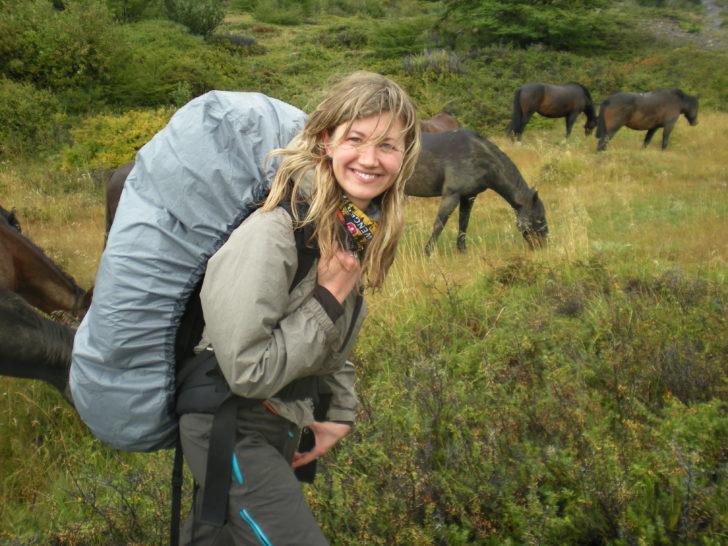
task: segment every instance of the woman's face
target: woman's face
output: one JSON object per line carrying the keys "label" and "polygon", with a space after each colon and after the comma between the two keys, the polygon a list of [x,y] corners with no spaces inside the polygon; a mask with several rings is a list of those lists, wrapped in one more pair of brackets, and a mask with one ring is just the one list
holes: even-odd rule
{"label": "woman's face", "polygon": [[371,201],[391,187],[402,164],[405,146],[402,121],[398,119],[390,125],[392,114],[385,113],[355,120],[347,130],[347,124],[343,124],[336,128],[331,137],[325,133],[323,137],[326,153],[331,157],[334,175],[344,194],[361,210],[365,211]]}

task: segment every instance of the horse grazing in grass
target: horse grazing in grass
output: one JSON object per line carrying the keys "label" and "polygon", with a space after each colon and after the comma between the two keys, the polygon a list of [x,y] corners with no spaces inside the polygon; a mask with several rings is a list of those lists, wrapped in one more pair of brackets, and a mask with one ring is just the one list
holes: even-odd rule
{"label": "horse grazing in grass", "polygon": [[79,319],[84,315],[90,304],[91,291],[87,292],[80,288],[73,279],[66,273],[40,249],[6,220],[4,216],[0,214],[0,289],[10,290],[20,295],[32,305],[49,314],[58,311],[70,313],[74,319]]}
{"label": "horse grazing in grass", "polygon": [[643,149],[648,146],[655,133],[659,128],[663,128],[662,139],[662,151],[666,149],[669,137],[677,120],[681,114],[685,116],[691,126],[698,125],[698,98],[687,94],[678,89],[660,89],[645,93],[621,92],[609,96],[601,104],[598,120],[597,134],[598,142],[597,151],[604,151],[608,142],[623,125],[631,129],[647,131],[643,144]]}
{"label": "horse grazing in grass", "polygon": [[14,208],[9,211],[0,206],[0,217],[4,218],[5,221],[13,228],[20,233],[22,230],[19,222],[15,213],[15,209]]}
{"label": "horse grazing in grass", "polygon": [[587,88],[575,81],[560,85],[533,82],[522,85],[516,92],[514,97],[512,118],[507,130],[512,139],[516,139],[520,142],[526,125],[534,113],[550,118],[565,118],[566,130],[565,138],[568,139],[577,118],[582,112],[588,117],[584,127],[587,137],[597,125],[597,117],[591,95]]}
{"label": "horse grazing in grass", "polygon": [[420,131],[426,133],[437,133],[457,129],[461,127],[460,123],[458,121],[453,115],[446,111],[444,109],[428,120],[420,120]]}
{"label": "horse grazing in grass", "polygon": [[7,290],[0,289],[0,365],[0,374],[20,378],[44,380],[59,390],[68,401],[72,403],[68,381],[75,330],[66,325],[57,323],[44,317],[19,296]]}
{"label": "horse grazing in grass", "polygon": [[456,247],[461,251],[465,249],[465,236],[474,200],[478,194],[488,189],[492,189],[507,201],[516,212],[516,225],[531,248],[538,248],[546,244],[548,232],[544,206],[535,189],[530,188],[513,162],[494,144],[466,128],[435,134],[422,134],[422,148],[414,173],[405,186],[405,194],[418,197],[442,197],[431,237],[425,247],[426,254],[430,254],[440,233],[452,212],[459,205],[459,230]]}

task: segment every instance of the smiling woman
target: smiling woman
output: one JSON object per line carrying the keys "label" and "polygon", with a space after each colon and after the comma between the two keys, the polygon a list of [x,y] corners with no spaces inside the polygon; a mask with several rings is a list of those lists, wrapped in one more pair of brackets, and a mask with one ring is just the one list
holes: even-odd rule
{"label": "smiling woman", "polygon": [[375,115],[353,121],[350,125],[340,125],[329,140],[328,132],[324,134],[323,140],[327,154],[331,161],[334,175],[345,195],[362,211],[367,209],[372,199],[382,194],[391,187],[402,164],[404,145],[404,133],[401,121],[390,114]]}

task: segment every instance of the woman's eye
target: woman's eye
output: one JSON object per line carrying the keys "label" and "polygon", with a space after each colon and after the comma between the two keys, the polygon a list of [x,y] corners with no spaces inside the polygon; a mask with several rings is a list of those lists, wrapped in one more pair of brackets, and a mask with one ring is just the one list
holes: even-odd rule
{"label": "woman's eye", "polygon": [[357,137],[348,137],[347,141],[353,144],[359,144],[362,142],[361,138]]}
{"label": "woman's eye", "polygon": [[389,143],[381,143],[380,145],[380,149],[385,152],[393,152],[397,151],[397,148],[393,145]]}

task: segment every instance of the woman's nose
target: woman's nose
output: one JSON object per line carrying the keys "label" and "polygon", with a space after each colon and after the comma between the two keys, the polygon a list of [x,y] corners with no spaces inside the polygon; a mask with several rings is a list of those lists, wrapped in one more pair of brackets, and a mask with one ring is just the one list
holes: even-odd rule
{"label": "woman's nose", "polygon": [[361,146],[359,149],[359,162],[366,165],[375,165],[377,162],[377,152],[376,147],[371,145]]}

